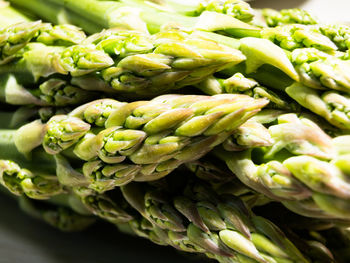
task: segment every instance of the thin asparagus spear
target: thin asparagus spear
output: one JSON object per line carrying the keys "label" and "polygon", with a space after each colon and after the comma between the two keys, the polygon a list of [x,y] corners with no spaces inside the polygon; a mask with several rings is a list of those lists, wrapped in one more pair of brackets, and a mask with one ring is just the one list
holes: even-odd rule
{"label": "thin asparagus spear", "polygon": [[33,217],[45,222],[53,227],[65,232],[74,232],[81,231],[89,227],[96,222],[96,218],[91,216],[83,215],[80,214],[67,207],[63,206],[45,203],[41,202],[37,200],[33,200],[23,196],[19,197],[19,204],[21,209],[28,214]]}
{"label": "thin asparagus spear", "polygon": [[59,183],[55,175],[44,174],[42,175],[34,174],[29,170],[20,168],[18,164],[8,160],[0,160],[0,183],[8,189],[12,193],[18,196],[20,196],[24,194],[29,197],[35,199],[47,199],[53,196],[60,194],[64,192],[63,187]]}

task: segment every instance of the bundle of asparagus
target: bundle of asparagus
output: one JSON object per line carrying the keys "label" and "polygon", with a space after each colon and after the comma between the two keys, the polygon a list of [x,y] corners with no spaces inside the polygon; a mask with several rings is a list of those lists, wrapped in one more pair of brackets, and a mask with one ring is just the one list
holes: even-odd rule
{"label": "bundle of asparagus", "polygon": [[[164,1],[124,0],[117,1],[91,0],[76,1],[69,0],[11,0],[0,3],[0,185],[5,193],[18,199],[21,208],[29,214],[63,231],[80,231],[99,220],[108,221],[124,232],[146,238],[160,245],[168,245],[182,251],[203,255],[223,263],[347,262],[349,215],[350,185],[350,135],[349,26],[323,24],[303,10],[293,9],[277,11],[271,9],[255,10],[242,0]],[[343,241],[337,245],[333,240],[337,236]],[[18,7],[27,11],[25,15],[13,7]]]}

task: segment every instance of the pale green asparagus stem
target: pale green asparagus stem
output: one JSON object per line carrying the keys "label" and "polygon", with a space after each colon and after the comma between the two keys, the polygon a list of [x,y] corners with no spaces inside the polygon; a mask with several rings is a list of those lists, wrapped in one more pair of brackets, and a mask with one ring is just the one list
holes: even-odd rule
{"label": "pale green asparagus stem", "polygon": [[10,6],[9,2],[1,0],[0,3],[0,26],[3,27],[9,26],[18,23],[23,22],[27,22],[31,20],[31,18],[17,10],[11,6]]}

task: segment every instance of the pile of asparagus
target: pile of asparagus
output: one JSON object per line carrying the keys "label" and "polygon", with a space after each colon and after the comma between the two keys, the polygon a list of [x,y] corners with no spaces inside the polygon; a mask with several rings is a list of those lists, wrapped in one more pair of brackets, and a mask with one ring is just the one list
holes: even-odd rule
{"label": "pile of asparagus", "polygon": [[159,245],[168,245],[182,251],[199,254],[225,263],[349,262],[350,243],[350,27],[337,24],[324,24],[303,10],[295,9],[276,11],[271,9],[257,10],[242,0],[162,1],[127,0],[112,1],[97,0],[11,0],[0,2],[0,191],[17,199],[24,211],[63,231],[80,231],[100,220],[108,221],[126,233],[146,238]]}

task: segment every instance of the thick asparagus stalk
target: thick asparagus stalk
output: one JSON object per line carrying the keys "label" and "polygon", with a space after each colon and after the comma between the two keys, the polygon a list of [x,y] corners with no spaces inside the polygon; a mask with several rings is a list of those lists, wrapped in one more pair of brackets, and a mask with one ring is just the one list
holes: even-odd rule
{"label": "thick asparagus stalk", "polygon": [[[68,149],[73,150],[75,157],[83,161],[82,171],[85,176],[77,175],[81,180],[80,184],[102,192],[127,183],[133,180],[140,181],[156,180],[164,176],[183,163],[198,159],[224,140],[239,126],[259,111],[268,101],[264,99],[254,99],[244,95],[232,94],[224,94],[211,97],[207,96],[179,95],[167,95],[158,97],[150,101],[141,101],[130,103],[124,103],[108,99],[92,102],[82,106],[73,111],[68,115],[59,115],[53,118],[45,125],[35,122],[25,125],[16,132],[16,144],[20,152],[29,152],[34,148],[42,144],[47,153],[56,155]],[[65,177],[72,172],[67,162],[59,158],[59,164]]]}

